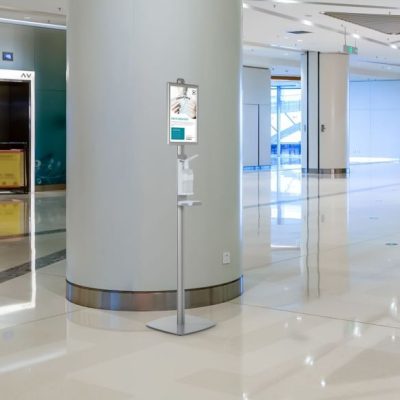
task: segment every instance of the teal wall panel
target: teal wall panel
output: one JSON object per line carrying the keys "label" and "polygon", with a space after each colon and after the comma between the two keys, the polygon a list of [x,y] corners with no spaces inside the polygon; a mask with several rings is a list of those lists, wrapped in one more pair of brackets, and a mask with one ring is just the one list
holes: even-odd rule
{"label": "teal wall panel", "polygon": [[66,123],[65,117],[66,101],[65,92],[59,91],[41,90],[37,90],[36,135],[36,183],[39,185],[60,184],[65,183],[66,171],[66,149],[65,151],[66,135],[65,129]]}

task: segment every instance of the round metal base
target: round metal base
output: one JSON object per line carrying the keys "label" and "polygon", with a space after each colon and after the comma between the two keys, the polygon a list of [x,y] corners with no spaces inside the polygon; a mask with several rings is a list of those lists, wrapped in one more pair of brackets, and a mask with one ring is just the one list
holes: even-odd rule
{"label": "round metal base", "polygon": [[177,315],[173,316],[167,317],[150,322],[146,326],[152,329],[165,333],[167,333],[179,336],[184,336],[207,330],[217,325],[209,320],[198,317],[187,315],[185,317],[185,323],[182,325],[178,324],[177,319]]}
{"label": "round metal base", "polygon": [[[160,311],[175,310],[177,307],[176,296],[176,291],[140,292],[114,291],[84,287],[67,281],[66,298],[72,303],[91,308],[121,311]],[[234,281],[219,285],[202,288],[188,289],[185,292],[185,303],[188,308],[195,308],[208,306],[223,303],[234,299],[240,296],[243,291],[243,276]]]}

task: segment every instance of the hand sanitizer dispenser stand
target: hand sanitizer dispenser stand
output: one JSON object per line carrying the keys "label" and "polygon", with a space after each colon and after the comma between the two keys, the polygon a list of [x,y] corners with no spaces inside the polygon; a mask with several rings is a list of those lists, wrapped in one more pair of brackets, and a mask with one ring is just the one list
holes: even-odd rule
{"label": "hand sanitizer dispenser stand", "polygon": [[[162,332],[183,336],[206,330],[215,326],[214,322],[196,316],[185,315],[185,294],[184,271],[184,213],[186,208],[202,205],[200,201],[190,199],[189,197],[194,195],[194,176],[193,171],[190,167],[190,162],[199,156],[198,155],[188,158],[184,152],[184,145],[179,143],[177,154],[177,176],[178,180],[177,187],[177,315],[175,316],[158,319],[147,324],[148,327]],[[178,80],[178,85],[186,86],[183,80]]]}

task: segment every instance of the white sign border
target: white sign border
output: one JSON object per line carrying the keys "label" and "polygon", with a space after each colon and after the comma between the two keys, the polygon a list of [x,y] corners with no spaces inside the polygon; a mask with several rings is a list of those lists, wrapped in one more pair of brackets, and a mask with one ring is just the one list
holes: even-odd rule
{"label": "white sign border", "polygon": [[[182,83],[178,82],[168,82],[167,87],[167,114],[168,122],[167,120],[168,131],[168,135],[167,140],[169,145],[181,146],[184,145],[195,145],[199,144],[199,85],[195,84]],[[196,128],[197,140],[196,142],[176,141],[171,141],[171,105],[171,87],[193,88],[197,89],[197,117],[196,124],[197,124]]]}

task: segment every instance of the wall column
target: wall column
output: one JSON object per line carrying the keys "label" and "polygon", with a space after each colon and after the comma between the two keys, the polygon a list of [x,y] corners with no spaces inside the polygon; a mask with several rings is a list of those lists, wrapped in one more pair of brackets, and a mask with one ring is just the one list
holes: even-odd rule
{"label": "wall column", "polygon": [[244,167],[262,167],[271,165],[271,74],[270,69],[250,67],[244,67],[243,72],[243,161]]}
{"label": "wall column", "polygon": [[[196,198],[203,202],[203,206],[186,211],[185,228],[185,257],[187,300],[189,307],[201,306],[229,300],[241,294],[240,100],[241,64],[241,15],[242,5],[240,0],[173,0],[118,0],[118,7],[114,0],[70,0],[68,22],[68,119],[67,278],[67,298],[74,303],[97,308],[128,310],[161,310],[175,308],[177,248],[176,197],[176,147],[167,145],[167,83],[182,77],[189,83],[199,84],[199,146],[187,146],[187,153],[201,155],[194,161]],[[222,265],[223,252],[231,252],[231,265]]]}
{"label": "wall column", "polygon": [[302,57],[302,72],[303,102],[302,113],[303,124],[302,139],[302,152],[303,156],[302,167],[304,172],[337,175],[347,174],[349,168],[348,153],[349,107],[349,56],[345,54],[333,53],[306,52]]}

